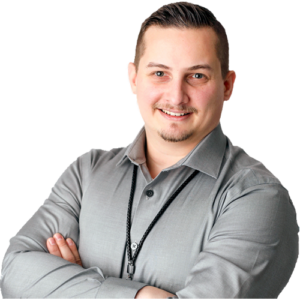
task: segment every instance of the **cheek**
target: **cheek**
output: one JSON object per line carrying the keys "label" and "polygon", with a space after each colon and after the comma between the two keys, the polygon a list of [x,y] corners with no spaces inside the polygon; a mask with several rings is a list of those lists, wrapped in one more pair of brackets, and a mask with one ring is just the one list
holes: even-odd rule
{"label": "cheek", "polygon": [[223,103],[223,99],[222,92],[220,88],[214,85],[209,85],[211,86],[205,86],[205,88],[195,91],[193,97],[195,100],[196,105],[199,111],[205,111],[217,108]]}
{"label": "cheek", "polygon": [[153,106],[154,104],[158,102],[161,97],[162,93],[162,91],[158,88],[152,84],[148,82],[141,79],[138,83],[137,88],[137,97],[140,108],[145,107]]}
{"label": "cheek", "polygon": [[205,88],[197,90],[191,97],[197,101],[195,101],[197,104],[198,108],[200,111],[204,111],[208,109],[213,106],[216,100],[216,96],[214,88],[206,86]]}

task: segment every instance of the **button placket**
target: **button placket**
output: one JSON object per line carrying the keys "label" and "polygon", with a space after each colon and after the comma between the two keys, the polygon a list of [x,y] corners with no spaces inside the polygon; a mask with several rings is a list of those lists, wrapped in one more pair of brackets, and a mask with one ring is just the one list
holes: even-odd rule
{"label": "button placket", "polygon": [[[135,271],[135,262],[145,240],[157,222],[159,218],[163,215],[169,206],[178,195],[193,178],[200,172],[196,170],[184,181],[168,199],[161,209],[158,211],[153,219],[147,227],[138,245],[135,243],[130,243],[131,237],[132,239],[131,232],[132,226],[130,223],[131,214],[134,192],[136,185],[136,178],[137,166],[134,166],[134,169],[132,177],[132,181],[130,198],[128,204],[127,224],[126,229],[126,243],[128,262],[127,269],[128,279],[132,281]],[[147,190],[145,193],[152,197],[154,194],[153,190]],[[136,247],[136,252],[132,255],[131,249]],[[150,203],[149,206],[154,206],[152,205],[156,203]]]}

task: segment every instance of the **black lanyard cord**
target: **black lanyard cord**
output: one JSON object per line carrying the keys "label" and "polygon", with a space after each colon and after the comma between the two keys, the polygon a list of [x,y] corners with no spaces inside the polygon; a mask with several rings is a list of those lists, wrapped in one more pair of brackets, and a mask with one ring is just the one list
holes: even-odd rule
{"label": "black lanyard cord", "polygon": [[146,238],[158,220],[166,210],[171,203],[192,179],[196,176],[199,171],[195,170],[180,186],[173,194],[163,206],[157,214],[145,232],[137,247],[133,256],[132,255],[130,246],[131,242],[130,234],[131,224],[131,217],[132,205],[136,184],[137,167],[138,166],[134,165],[130,195],[128,206],[127,217],[126,235],[127,243],[127,247],[128,265],[127,267],[128,279],[132,279],[135,269],[134,264],[144,242]]}

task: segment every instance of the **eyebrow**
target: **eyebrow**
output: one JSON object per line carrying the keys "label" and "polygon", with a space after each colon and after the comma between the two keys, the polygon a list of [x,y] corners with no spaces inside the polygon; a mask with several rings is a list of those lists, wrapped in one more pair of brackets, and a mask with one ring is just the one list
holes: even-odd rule
{"label": "eyebrow", "polygon": [[[199,64],[201,65],[196,65],[188,68],[187,70],[192,71],[200,69],[205,69],[212,70],[212,68],[207,64]],[[163,64],[156,63],[152,62],[150,62],[147,66],[147,68],[156,67],[160,68],[162,69],[171,70],[173,69]]]}

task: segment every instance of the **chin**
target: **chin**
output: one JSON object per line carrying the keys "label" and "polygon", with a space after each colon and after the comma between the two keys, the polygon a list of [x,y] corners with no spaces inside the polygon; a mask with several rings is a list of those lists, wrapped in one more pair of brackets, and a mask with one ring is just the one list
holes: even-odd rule
{"label": "chin", "polygon": [[179,142],[187,140],[193,135],[193,131],[174,132],[164,130],[160,131],[158,131],[158,133],[163,140],[170,142]]}

